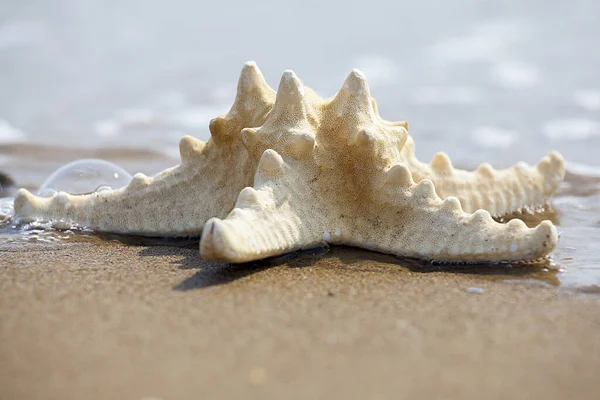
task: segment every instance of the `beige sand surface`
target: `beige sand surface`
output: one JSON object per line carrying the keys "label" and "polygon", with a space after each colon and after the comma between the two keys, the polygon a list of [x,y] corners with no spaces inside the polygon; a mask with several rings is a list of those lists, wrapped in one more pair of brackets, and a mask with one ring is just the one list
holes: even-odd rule
{"label": "beige sand surface", "polygon": [[[210,399],[214,398],[283,399],[421,399],[445,398],[480,399],[600,399],[600,300],[595,296],[573,293],[551,287],[557,280],[551,272],[528,273],[529,269],[489,269],[485,275],[463,270],[457,273],[400,264],[396,258],[339,247],[322,256],[304,255],[242,266],[202,262],[195,248],[131,246],[89,239],[66,244],[0,245],[0,399]],[[534,278],[549,282],[544,285],[505,283],[506,279],[528,280]],[[467,292],[470,287],[483,288],[483,294]]]}

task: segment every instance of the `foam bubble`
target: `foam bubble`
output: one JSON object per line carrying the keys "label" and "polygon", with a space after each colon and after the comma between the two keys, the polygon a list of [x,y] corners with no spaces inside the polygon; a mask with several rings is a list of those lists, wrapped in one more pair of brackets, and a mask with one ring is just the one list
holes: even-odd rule
{"label": "foam bubble", "polygon": [[75,194],[91,193],[99,189],[104,190],[108,188],[120,188],[128,184],[132,178],[130,174],[122,168],[115,164],[103,160],[93,159],[84,159],[71,162],[61,167],[52,173],[44,182],[38,191],[38,195],[43,196],[51,196],[58,192],[64,192]]}

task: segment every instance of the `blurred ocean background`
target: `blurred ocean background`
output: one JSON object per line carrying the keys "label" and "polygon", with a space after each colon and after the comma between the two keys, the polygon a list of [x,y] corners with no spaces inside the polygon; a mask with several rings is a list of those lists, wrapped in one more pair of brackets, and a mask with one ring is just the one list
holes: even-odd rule
{"label": "blurred ocean background", "polygon": [[0,0],[0,171],[9,174],[19,187],[36,188],[55,168],[75,159],[94,157],[113,161],[131,172],[151,174],[178,163],[178,141],[185,133],[207,140],[209,119],[227,112],[235,95],[237,76],[245,60],[255,60],[274,89],[284,69],[293,69],[307,86],[328,97],[336,93],[350,69],[359,67],[366,75],[383,117],[390,120],[408,120],[420,160],[428,160],[438,151],[447,151],[455,165],[472,168],[485,161],[504,168],[520,160],[533,164],[552,149],[561,151],[568,163],[567,181],[555,203],[560,223],[561,241],[552,258],[565,269],[557,278],[565,286],[574,285],[600,291],[600,88],[600,3],[594,0],[554,1],[545,0],[431,1],[242,1],[214,2],[183,0],[159,1],[125,0]]}

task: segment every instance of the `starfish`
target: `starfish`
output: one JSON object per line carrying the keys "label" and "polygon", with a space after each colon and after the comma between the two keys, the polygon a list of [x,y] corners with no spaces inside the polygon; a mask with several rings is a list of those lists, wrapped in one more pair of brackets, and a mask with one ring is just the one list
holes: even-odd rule
{"label": "starfish", "polygon": [[180,142],[181,164],[150,177],[137,173],[125,188],[83,195],[72,195],[62,192],[50,197],[38,197],[21,188],[15,199],[15,215],[23,222],[37,219],[53,221],[60,226],[83,226],[99,231],[154,236],[194,236],[201,233],[200,251],[204,258],[240,263],[325,244],[350,245],[406,257],[455,262],[488,262],[537,259],[545,256],[555,247],[558,237],[554,225],[548,220],[530,229],[518,218],[501,225],[492,218],[517,211],[526,206],[542,204],[554,193],[565,175],[564,160],[558,152],[552,152],[533,167],[520,163],[506,170],[497,171],[485,163],[472,172],[455,169],[446,153],[438,153],[429,164],[419,162],[414,153],[414,140],[409,136],[407,122],[386,122],[379,115],[365,78],[359,70],[352,71],[335,97],[326,101],[304,85],[292,71],[284,71],[277,93],[270,88],[255,64],[251,62],[243,66],[234,103],[227,114],[213,119],[209,126],[211,137],[206,143],[186,135]]}

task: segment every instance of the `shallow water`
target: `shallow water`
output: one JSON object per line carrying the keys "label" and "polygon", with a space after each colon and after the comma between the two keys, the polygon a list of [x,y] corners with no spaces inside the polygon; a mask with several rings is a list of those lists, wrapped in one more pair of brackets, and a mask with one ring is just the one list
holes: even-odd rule
{"label": "shallow water", "polygon": [[[0,171],[9,173],[19,187],[36,188],[58,167],[77,158],[101,158],[117,163],[130,172],[152,174],[177,163],[179,138],[186,133],[207,140],[209,119],[227,111],[234,96],[237,75],[244,61],[255,60],[273,87],[282,71],[292,67],[306,84],[326,96],[333,95],[351,68],[361,68],[367,77],[384,119],[408,120],[420,159],[430,159],[439,150],[447,151],[456,165],[473,167],[486,160],[501,168],[522,160],[532,164],[553,148],[564,153],[570,174],[554,204],[560,224],[561,239],[552,259],[566,270],[555,274],[561,285],[581,287],[600,284],[600,254],[595,247],[600,238],[600,78],[599,28],[600,4],[587,0],[551,4],[542,0],[492,1],[459,0],[453,3],[385,1],[304,2],[292,5],[274,1],[211,3],[175,0],[163,5],[133,0],[112,3],[72,0],[13,2],[4,0],[0,9]],[[0,233],[0,247],[36,236],[49,240],[72,240],[83,235],[51,232],[20,234],[5,226]],[[532,280],[518,276],[506,278],[530,285]]]}

